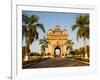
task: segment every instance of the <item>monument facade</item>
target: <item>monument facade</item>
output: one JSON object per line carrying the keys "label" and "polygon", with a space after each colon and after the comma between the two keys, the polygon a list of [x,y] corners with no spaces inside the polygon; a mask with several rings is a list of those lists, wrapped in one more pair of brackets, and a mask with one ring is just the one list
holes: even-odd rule
{"label": "monument facade", "polygon": [[53,30],[51,29],[48,30],[47,35],[47,39],[49,43],[48,44],[48,52],[52,57],[56,57],[57,55],[56,51],[58,48],[59,52],[59,56],[61,57],[64,57],[67,51],[66,49],[67,45],[68,44],[65,44],[68,39],[68,33],[66,29],[62,30],[58,24]]}

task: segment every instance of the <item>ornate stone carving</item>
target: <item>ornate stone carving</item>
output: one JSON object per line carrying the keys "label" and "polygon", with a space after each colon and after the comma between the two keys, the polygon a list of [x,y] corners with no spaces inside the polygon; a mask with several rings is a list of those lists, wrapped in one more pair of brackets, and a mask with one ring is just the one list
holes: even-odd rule
{"label": "ornate stone carving", "polygon": [[67,30],[63,29],[65,30],[61,30],[60,26],[58,25],[54,28],[56,29],[49,29],[47,33],[47,37],[48,41],[52,44],[48,44],[48,52],[52,55],[53,55],[54,58],[54,53],[56,48],[60,48],[61,52],[60,51],[61,57],[64,57],[66,52],[66,46],[68,45],[64,45],[64,42],[65,44],[68,39],[68,34]]}

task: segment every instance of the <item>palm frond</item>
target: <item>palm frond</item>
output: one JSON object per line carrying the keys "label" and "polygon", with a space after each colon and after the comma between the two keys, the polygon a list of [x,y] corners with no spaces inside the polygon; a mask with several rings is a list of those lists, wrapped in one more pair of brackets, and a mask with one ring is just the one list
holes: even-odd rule
{"label": "palm frond", "polygon": [[29,20],[27,15],[22,15],[22,21],[26,24],[28,24]]}
{"label": "palm frond", "polygon": [[72,27],[72,31],[73,31],[78,28],[77,24],[74,24]]}
{"label": "palm frond", "polygon": [[[79,29],[77,31],[77,42],[78,40],[78,39],[84,37],[89,38],[89,15],[79,15],[76,19],[76,21],[74,25],[72,26],[72,30]],[[80,28],[78,28],[78,27],[79,27]]]}
{"label": "palm frond", "polygon": [[39,23],[34,25],[36,26],[42,30],[44,33],[45,31],[45,29],[43,24]]}
{"label": "palm frond", "polygon": [[82,28],[80,28],[77,32],[77,40],[78,42],[79,38],[82,38]]}
{"label": "palm frond", "polygon": [[37,23],[39,19],[39,17],[35,15],[33,15],[29,17],[29,20],[30,24]]}

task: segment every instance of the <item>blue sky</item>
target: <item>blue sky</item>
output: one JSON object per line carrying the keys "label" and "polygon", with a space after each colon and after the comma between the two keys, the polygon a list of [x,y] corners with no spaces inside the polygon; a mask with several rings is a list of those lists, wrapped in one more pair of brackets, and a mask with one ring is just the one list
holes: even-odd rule
{"label": "blue sky", "polygon": [[[21,13],[28,16],[35,15],[39,16],[39,23],[42,23],[44,25],[46,32],[47,32],[49,28],[55,29],[53,28],[57,25],[59,25],[63,31],[63,29],[66,29],[69,35],[69,39],[71,39],[75,44],[74,48],[77,48],[83,45],[82,40],[81,40],[78,42],[77,43],[76,37],[76,33],[77,29],[76,31],[72,31],[72,27],[71,29],[72,26],[75,22],[77,16],[82,15],[88,15],[85,13],[86,14],[82,13],[69,13],[55,12],[46,12],[32,11],[24,11]],[[38,41],[34,41],[30,47],[32,53],[33,52],[39,52],[40,50],[39,41],[37,40]],[[38,29],[39,34],[39,38],[43,38],[41,37],[46,36],[45,33],[44,33],[40,30]],[[23,40],[23,45],[25,45],[25,40]],[[89,43],[89,41],[86,42]]]}

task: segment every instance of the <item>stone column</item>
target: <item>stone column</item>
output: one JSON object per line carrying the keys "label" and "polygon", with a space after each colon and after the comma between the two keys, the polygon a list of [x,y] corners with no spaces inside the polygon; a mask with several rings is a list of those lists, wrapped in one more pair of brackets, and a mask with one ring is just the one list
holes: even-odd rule
{"label": "stone column", "polygon": [[64,44],[63,48],[64,56],[65,57],[66,50],[66,46]]}
{"label": "stone column", "polygon": [[55,49],[53,45],[52,47],[52,57],[54,57],[54,49]]}
{"label": "stone column", "polygon": [[63,45],[62,47],[61,45],[61,57],[64,57]]}

